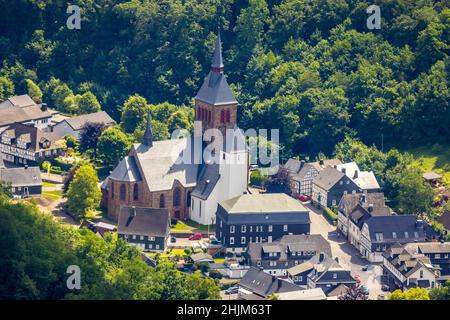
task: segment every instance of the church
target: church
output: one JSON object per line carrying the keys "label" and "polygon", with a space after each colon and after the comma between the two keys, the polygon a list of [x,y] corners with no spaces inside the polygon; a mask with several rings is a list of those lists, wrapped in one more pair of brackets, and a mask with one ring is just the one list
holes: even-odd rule
{"label": "church", "polygon": [[[146,130],[142,142],[133,145],[129,153],[114,169],[101,186],[103,195],[103,204],[107,209],[109,217],[117,221],[121,207],[130,206],[169,209],[171,218],[179,220],[190,219],[202,225],[215,224],[216,213],[219,202],[247,193],[249,160],[248,151],[242,131],[237,128],[237,102],[225,78],[220,36],[219,32],[216,42],[210,70],[195,98],[195,127],[193,136],[161,141],[153,141],[152,127],[148,116]],[[221,145],[205,155],[204,149],[214,144],[215,136],[205,139],[208,133],[215,130],[223,135],[222,143],[218,138],[215,145]],[[211,142],[207,147],[204,140]],[[197,151],[200,146],[200,158]]]}

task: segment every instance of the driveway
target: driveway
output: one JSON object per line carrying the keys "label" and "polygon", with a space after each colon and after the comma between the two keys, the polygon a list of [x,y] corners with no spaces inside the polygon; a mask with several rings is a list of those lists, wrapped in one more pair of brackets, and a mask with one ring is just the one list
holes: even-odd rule
{"label": "driveway", "polygon": [[337,257],[341,266],[351,271],[352,276],[359,275],[362,281],[369,289],[370,293],[369,297],[372,299],[377,299],[378,294],[382,293],[381,286],[381,281],[382,269],[380,265],[371,264],[367,271],[362,271],[362,267],[370,263],[361,256],[357,249],[347,242],[343,235],[338,232],[335,226],[331,225],[323,216],[319,210],[307,203],[307,206],[310,211],[311,227],[310,234],[320,234],[329,241],[334,259]]}

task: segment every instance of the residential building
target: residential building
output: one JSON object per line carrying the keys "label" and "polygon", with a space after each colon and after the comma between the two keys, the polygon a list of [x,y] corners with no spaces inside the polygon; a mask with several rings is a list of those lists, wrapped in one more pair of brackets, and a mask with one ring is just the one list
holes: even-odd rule
{"label": "residential building", "polygon": [[[197,223],[205,225],[215,224],[216,211],[219,202],[247,193],[248,177],[248,152],[241,131],[236,127],[237,119],[237,103],[227,83],[224,75],[220,35],[217,38],[210,72],[195,99],[195,114],[194,137],[158,141],[154,141],[149,115],[146,129],[142,143],[133,145],[128,155],[116,167],[102,185],[103,203],[112,219],[117,219],[119,206],[139,206],[169,209],[172,218],[184,220],[189,218]],[[224,139],[224,145],[215,145],[214,152],[210,151],[210,155],[203,159],[202,136],[206,129],[216,129],[223,133],[227,129],[230,139]]]}
{"label": "residential building", "polygon": [[266,272],[279,277],[287,277],[287,270],[301,264],[317,254],[323,252],[330,256],[332,256],[330,244],[322,235],[315,234],[313,235],[285,235],[282,238],[271,243],[249,243],[245,255],[247,263],[251,266],[261,268]]}
{"label": "residential building", "polygon": [[378,192],[380,189],[377,179],[372,171],[361,171],[358,166],[355,162],[350,162],[344,164],[336,165],[335,168],[340,171],[346,174],[361,190],[369,193],[372,192]]}
{"label": "residential building", "polygon": [[118,229],[118,237],[124,239],[130,244],[135,246],[144,251],[164,251],[167,247],[169,243],[170,224],[169,213],[168,209],[160,208],[157,209],[153,208],[123,207],[119,210]]}
{"label": "residential building", "polygon": [[300,266],[289,269],[289,278],[295,282],[293,283],[302,283],[304,286],[304,279],[299,277],[306,275],[306,284],[308,289],[317,288],[321,288],[327,296],[328,296],[340,286],[344,285],[347,286],[352,286],[357,284],[356,280],[351,276],[351,272],[345,269],[335,260],[326,254],[322,252],[313,257],[310,261],[305,262],[300,268]]}
{"label": "residential building", "polygon": [[0,181],[9,185],[10,185],[13,197],[25,198],[27,197],[40,196],[42,193],[42,184],[41,173],[39,167],[26,167],[10,168],[0,168]]}
{"label": "residential building", "polygon": [[373,216],[389,216],[391,212],[390,208],[386,206],[384,193],[360,193],[358,194],[344,194],[338,206],[338,216],[337,229],[347,238],[349,242],[359,250],[360,250],[360,245],[361,229],[365,221],[366,221]]}
{"label": "residential building", "polygon": [[84,128],[87,123],[98,123],[103,125],[107,127],[114,125],[115,121],[104,111],[98,111],[98,112],[71,117],[67,118],[56,124],[52,127],[52,131],[59,136],[62,137],[69,135],[73,136],[74,138],[78,140],[81,138],[81,134]]}
{"label": "residential building", "polygon": [[240,253],[244,252],[249,243],[271,243],[285,235],[292,234],[309,234],[310,230],[310,225],[309,210],[304,207],[300,202],[284,194],[247,194],[241,196],[235,197],[220,203],[217,211],[216,232],[216,236],[223,245],[229,251]]}
{"label": "residential building", "polygon": [[27,95],[22,95],[18,96],[14,96],[0,103],[0,133],[9,126],[16,123],[20,123],[35,127],[44,131],[48,131],[51,121],[52,115],[49,111],[46,104],[37,104]]}
{"label": "residential building", "polygon": [[388,281],[393,287],[401,289],[406,289],[418,287],[429,289],[437,286],[437,278],[439,277],[439,273],[433,265],[428,257],[421,253],[419,253],[406,245],[398,243],[394,244],[382,254],[383,260],[383,272],[387,277]]}
{"label": "residential building", "polygon": [[450,242],[421,242],[419,243],[410,243],[405,245],[405,249],[412,253],[422,254],[428,258],[435,269],[439,270],[440,275],[437,279],[438,282],[445,282],[450,279]]}
{"label": "residential building", "polygon": [[312,196],[312,181],[323,169],[327,167],[331,167],[342,163],[337,159],[328,159],[317,161],[318,162],[307,163],[303,160],[298,160],[291,158],[287,162],[283,167],[288,170],[292,178],[291,191],[292,195],[301,195]]}
{"label": "residential building", "polygon": [[60,155],[64,143],[51,132],[44,132],[38,128],[18,123],[8,126],[4,131],[0,133],[0,147],[5,161],[21,166],[38,164],[45,160],[49,160]]}
{"label": "residential building", "polygon": [[294,291],[277,293],[278,300],[327,300],[327,297],[321,288],[316,288],[312,289],[309,289]]}
{"label": "residential building", "polygon": [[346,174],[332,167],[328,167],[323,170],[313,179],[312,194],[312,203],[320,208],[324,208],[326,207],[331,208],[338,205],[339,202],[344,194],[353,193],[361,193],[362,191]]}
{"label": "residential building", "polygon": [[270,295],[277,294],[287,292],[291,292],[300,291],[301,288],[292,283],[278,278],[269,274],[258,268],[250,267],[243,277],[239,283],[239,298],[243,300],[263,300],[267,299]]}
{"label": "residential building", "polygon": [[361,229],[360,246],[360,253],[371,262],[382,262],[383,258],[382,253],[386,251],[390,246],[396,243],[403,244],[417,242],[423,242],[428,239],[427,234],[425,231],[426,227],[424,222],[411,215],[393,215],[389,216],[374,216],[365,221]]}

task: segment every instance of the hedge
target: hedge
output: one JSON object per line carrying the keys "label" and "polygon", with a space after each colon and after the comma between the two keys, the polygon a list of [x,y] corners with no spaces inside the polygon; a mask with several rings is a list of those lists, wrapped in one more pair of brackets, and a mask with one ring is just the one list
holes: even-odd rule
{"label": "hedge", "polygon": [[337,215],[329,208],[324,208],[323,212],[325,217],[330,223],[335,225],[337,221]]}

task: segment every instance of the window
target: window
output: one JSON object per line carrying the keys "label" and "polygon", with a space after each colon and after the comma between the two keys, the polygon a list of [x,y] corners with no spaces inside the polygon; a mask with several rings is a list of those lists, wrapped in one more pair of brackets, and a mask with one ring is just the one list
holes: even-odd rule
{"label": "window", "polygon": [[134,239],[136,239],[136,235],[132,235],[132,239],[136,240]]}
{"label": "window", "polygon": [[261,261],[257,261],[257,266],[261,266]]}
{"label": "window", "polygon": [[343,181],[340,181],[339,184],[342,185],[343,185]]}
{"label": "window", "polygon": [[230,110],[227,110],[226,113],[226,122],[229,123],[230,121]]}
{"label": "window", "polygon": [[144,236],[142,234],[140,237],[140,240],[144,240]]}
{"label": "window", "polygon": [[225,115],[224,110],[222,110],[220,116],[220,122],[223,123],[225,122]]}
{"label": "window", "polygon": [[220,228],[222,228],[223,224],[222,220],[220,220]]}
{"label": "window", "polygon": [[155,245],[157,246],[155,246],[157,250],[161,247],[157,244]]}
{"label": "window", "polygon": [[277,262],[275,261],[270,261],[270,265],[271,267],[275,267],[277,264]]}
{"label": "window", "polygon": [[241,244],[245,245],[246,243],[246,237],[241,237]]}
{"label": "window", "polygon": [[283,231],[286,232],[288,231],[288,225],[284,224],[286,225],[283,225]]}
{"label": "window", "polygon": [[120,200],[123,201],[125,200],[126,196],[126,188],[125,184],[121,184],[120,189]]}
{"label": "window", "polygon": [[396,232],[392,232],[393,238],[396,239],[397,237],[397,236]]}
{"label": "window", "polygon": [[435,254],[434,257],[436,259],[440,259],[440,254]]}
{"label": "window", "polygon": [[333,273],[333,279],[337,279],[337,273]]}
{"label": "window", "polygon": [[246,225],[242,225],[241,228],[241,232],[244,233],[246,232]]}
{"label": "window", "polygon": [[230,242],[229,240],[231,246],[232,245],[234,244],[234,237],[230,237]]}
{"label": "window", "polygon": [[253,226],[250,226],[250,232],[253,232]]}
{"label": "window", "polygon": [[405,237],[405,238],[409,238],[409,233],[405,231],[404,233]]}
{"label": "window", "polygon": [[268,228],[268,232],[272,232],[273,230],[273,225],[269,225]]}
{"label": "window", "polygon": [[332,200],[332,205],[335,206],[336,204],[336,200]]}
{"label": "window", "polygon": [[424,274],[422,269],[420,272],[420,278],[423,278]]}
{"label": "window", "polygon": [[133,200],[138,200],[139,198],[139,189],[138,184],[135,184],[133,188]]}
{"label": "window", "polygon": [[414,236],[415,238],[419,238],[419,236],[418,232],[414,232]]}
{"label": "window", "polygon": [[230,227],[230,233],[234,233],[235,231],[235,227],[236,226],[232,225]]}
{"label": "window", "polygon": [[161,194],[160,196],[159,203],[159,207],[161,208],[165,208],[165,198],[164,194]]}
{"label": "window", "polygon": [[114,199],[114,183],[111,183],[111,198]]}
{"label": "window", "polygon": [[181,204],[181,192],[179,188],[175,188],[173,196],[173,206],[176,207],[180,206]]}
{"label": "window", "polygon": [[187,207],[190,207],[191,205],[191,193],[189,190],[187,193],[187,200],[186,198]]}
{"label": "window", "polygon": [[383,233],[375,233],[376,242],[377,241],[382,241],[383,239]]}

